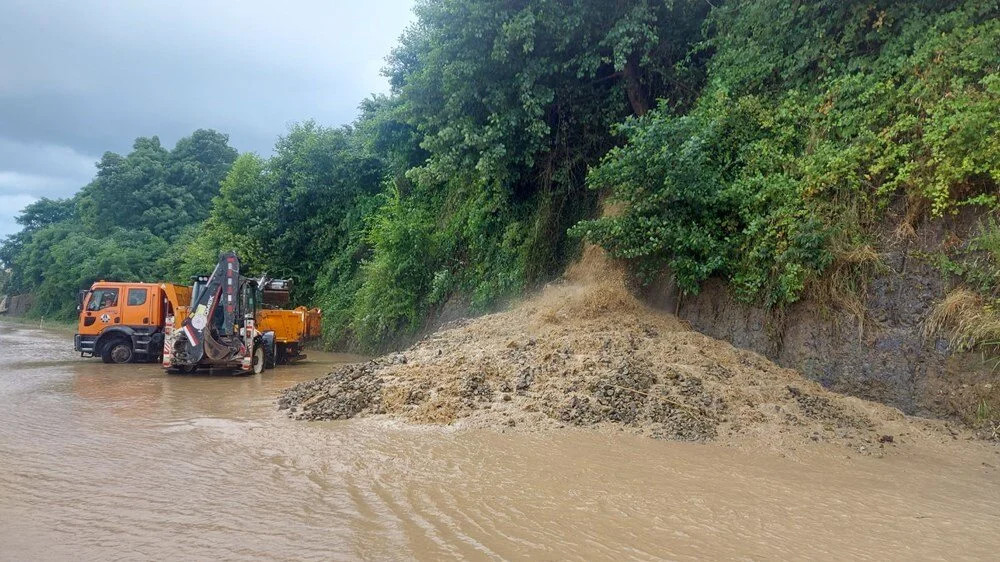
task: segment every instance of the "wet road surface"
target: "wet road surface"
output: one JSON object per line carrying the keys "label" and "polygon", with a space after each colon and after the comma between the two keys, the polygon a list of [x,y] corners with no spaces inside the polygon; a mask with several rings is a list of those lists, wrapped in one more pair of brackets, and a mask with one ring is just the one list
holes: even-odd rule
{"label": "wet road surface", "polygon": [[274,409],[278,391],[355,357],[312,352],[306,362],[248,377],[167,375],[156,365],[111,366],[73,354],[70,334],[0,323],[0,560],[264,559],[297,560],[534,559],[988,559],[1000,553],[1000,456],[978,449],[966,456],[932,452],[881,459],[847,457],[841,452],[790,459],[776,454],[571,430],[540,433],[507,433],[407,426],[383,420],[305,423],[288,420]]}

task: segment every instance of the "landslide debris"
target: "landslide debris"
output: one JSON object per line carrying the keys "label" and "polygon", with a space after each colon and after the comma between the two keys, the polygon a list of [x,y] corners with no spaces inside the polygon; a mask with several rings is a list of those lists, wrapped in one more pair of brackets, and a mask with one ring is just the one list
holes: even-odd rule
{"label": "landslide debris", "polygon": [[619,429],[666,439],[780,444],[788,440],[827,441],[845,444],[861,452],[900,443],[890,435],[907,430],[901,413],[888,407],[832,393],[792,370],[780,367],[758,355],[693,331],[676,317],[644,307],[625,287],[621,273],[607,264],[598,250],[590,248],[584,260],[569,271],[563,281],[548,285],[540,294],[504,312],[452,323],[402,352],[385,355],[366,363],[343,366],[326,377],[290,388],[279,398],[279,407],[298,420],[328,420],[383,414],[416,423],[457,424],[470,427],[528,428],[579,426]]}

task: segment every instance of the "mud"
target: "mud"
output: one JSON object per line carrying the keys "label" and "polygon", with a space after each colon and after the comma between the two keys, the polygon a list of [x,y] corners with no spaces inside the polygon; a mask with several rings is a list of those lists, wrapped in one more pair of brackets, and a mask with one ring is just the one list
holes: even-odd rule
{"label": "mud", "polygon": [[819,441],[841,445],[864,454],[881,454],[917,439],[949,439],[959,430],[929,421],[907,419],[899,410],[831,392],[795,371],[781,367],[762,356],[693,331],[686,322],[644,305],[625,288],[623,274],[605,262],[599,251],[590,248],[587,259],[571,270],[563,281],[546,287],[541,293],[506,312],[455,322],[402,352],[386,355],[362,365],[345,366],[324,378],[294,386],[281,396],[278,406],[299,420],[322,420],[384,415],[412,422],[526,430],[576,426],[633,433],[666,439],[700,442],[710,441],[785,449]]}

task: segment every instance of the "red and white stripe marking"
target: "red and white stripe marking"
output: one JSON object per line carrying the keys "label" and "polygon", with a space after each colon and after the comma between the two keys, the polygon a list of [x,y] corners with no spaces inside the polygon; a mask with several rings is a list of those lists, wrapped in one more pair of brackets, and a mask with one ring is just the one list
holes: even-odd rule
{"label": "red and white stripe marking", "polygon": [[190,325],[185,325],[183,329],[184,332],[187,337],[192,345],[197,346],[198,344],[198,340],[197,336],[195,332]]}

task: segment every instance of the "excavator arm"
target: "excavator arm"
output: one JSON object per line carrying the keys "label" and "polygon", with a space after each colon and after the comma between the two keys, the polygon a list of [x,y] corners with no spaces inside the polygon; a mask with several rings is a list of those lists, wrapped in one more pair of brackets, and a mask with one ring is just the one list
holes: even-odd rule
{"label": "excavator arm", "polygon": [[204,357],[217,361],[232,357],[239,353],[241,342],[236,330],[238,306],[241,282],[239,259],[234,252],[227,252],[222,254],[212,274],[192,305],[191,313],[181,326],[181,330],[186,339],[185,355],[188,362],[196,363]]}

